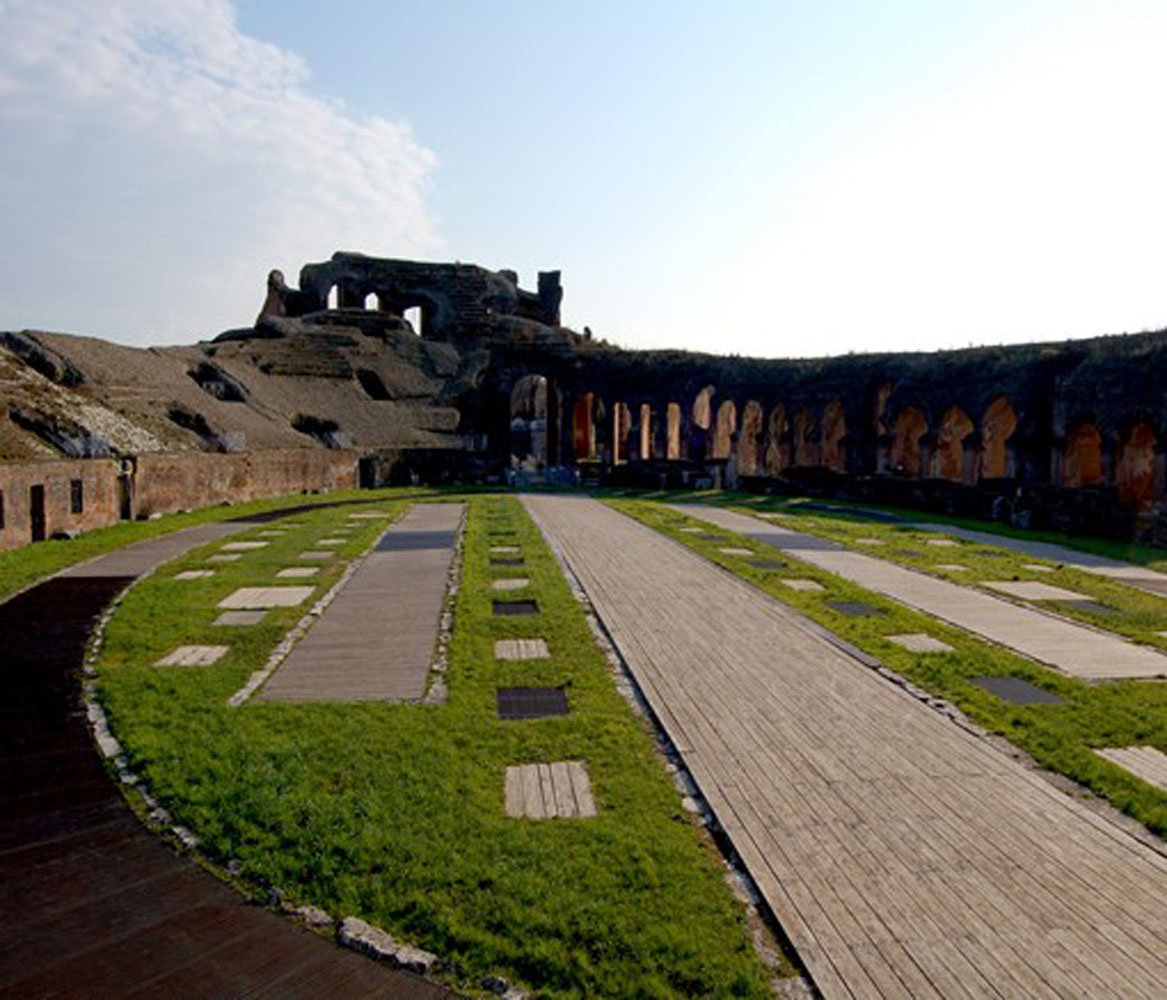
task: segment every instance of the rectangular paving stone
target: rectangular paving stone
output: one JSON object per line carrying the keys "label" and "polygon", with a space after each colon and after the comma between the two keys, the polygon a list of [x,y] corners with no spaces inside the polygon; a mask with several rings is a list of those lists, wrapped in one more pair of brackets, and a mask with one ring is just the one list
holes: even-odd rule
{"label": "rectangular paving stone", "polygon": [[937,547],[953,547],[959,545],[959,542],[953,539],[947,538],[926,539],[926,545]]}
{"label": "rectangular paving stone", "polygon": [[530,580],[527,578],[505,578],[492,581],[492,588],[496,590],[507,591],[521,589],[530,585]]}
{"label": "rectangular paving stone", "polygon": [[524,720],[566,715],[569,711],[566,691],[559,687],[509,687],[496,689],[497,714],[500,719],[515,720]]}
{"label": "rectangular paving stone", "polygon": [[266,611],[256,610],[238,611],[225,611],[214,620],[213,624],[218,626],[235,627],[251,626],[260,623],[266,615]]}
{"label": "rectangular paving stone", "polygon": [[982,586],[1026,600],[1037,601],[1069,601],[1086,599],[1085,595],[1054,586],[1038,581],[979,581]]}
{"label": "rectangular paving stone", "polygon": [[825,589],[822,585],[815,581],[801,578],[785,578],[778,581],[793,589],[807,591],[821,591]]}
{"label": "rectangular paving stone", "polygon": [[1153,746],[1132,746],[1123,748],[1111,748],[1095,749],[1095,753],[1151,784],[1167,792],[1167,755]]}
{"label": "rectangular paving stone", "polygon": [[269,529],[260,531],[257,533],[259,537],[265,537],[270,538],[281,537],[287,533],[286,529]]}
{"label": "rectangular paving stone", "polygon": [[867,546],[871,547],[882,546],[886,544],[884,540],[878,538],[868,537],[853,538],[855,544]]}
{"label": "rectangular paving stone", "polygon": [[511,601],[496,601],[492,602],[493,615],[498,616],[525,616],[537,614],[538,610],[537,602],[533,600]]}
{"label": "rectangular paving stone", "polygon": [[281,570],[275,575],[280,578],[307,578],[315,575],[319,573],[320,567],[290,567]]}
{"label": "rectangular paving stone", "polygon": [[698,534],[704,530],[698,526],[687,526],[679,528],[679,532],[685,533]]}
{"label": "rectangular paving stone", "polygon": [[204,569],[194,569],[182,571],[174,575],[173,579],[178,580],[191,580],[208,578],[215,575],[215,571]]}
{"label": "rectangular paving stone", "polygon": [[341,538],[330,537],[318,540],[314,544],[321,547],[332,547],[342,545],[344,544],[345,540]]}
{"label": "rectangular paving stone", "polygon": [[240,554],[234,553],[232,554],[214,554],[207,557],[207,562],[222,563],[228,563],[237,561],[243,557]]}
{"label": "rectangular paving stone", "polygon": [[516,554],[521,551],[519,547],[514,545],[500,545],[496,546],[491,546],[489,550],[490,554]]}
{"label": "rectangular paving stone", "polygon": [[533,639],[518,639],[496,640],[494,647],[494,654],[496,658],[510,660],[543,659],[550,656],[549,649],[545,640],[540,638]]}
{"label": "rectangular paving stone", "polygon": [[1002,700],[1016,705],[1057,705],[1062,703],[1062,698],[1019,678],[1004,677],[979,676],[970,678],[970,682]]}
{"label": "rectangular paving stone", "polygon": [[516,567],[525,565],[525,560],[521,557],[492,557],[490,560],[490,566],[497,566]]}
{"label": "rectangular paving stone", "polygon": [[328,550],[307,550],[299,554],[296,558],[313,561],[326,561],[332,559],[336,554]]}
{"label": "rectangular paving stone", "polygon": [[375,547],[377,552],[436,550],[453,549],[457,533],[453,530],[390,530]]}
{"label": "rectangular paving stone", "polygon": [[231,552],[236,551],[241,552],[255,550],[268,546],[271,542],[263,541],[235,541],[224,544],[221,548],[222,551]]}
{"label": "rectangular paving stone", "polygon": [[1028,563],[1030,564],[1023,564],[1023,568],[1032,572],[1047,573],[1052,573],[1056,572],[1056,568],[1045,565]]}
{"label": "rectangular paving stone", "polygon": [[505,802],[507,814],[515,818],[542,819],[595,817],[596,809],[585,764],[581,761],[566,761],[549,764],[531,764],[507,767],[505,779]]}
{"label": "rectangular paving stone", "polygon": [[1105,616],[1114,616],[1122,614],[1120,610],[1089,599],[1063,600],[1056,602],[1056,607],[1072,609],[1082,612]]}
{"label": "rectangular paving stone", "polygon": [[842,614],[853,617],[869,617],[887,614],[885,610],[863,602],[836,601],[838,602],[827,602],[828,606]]}
{"label": "rectangular paving stone", "polygon": [[724,554],[739,556],[748,556],[756,554],[750,549],[738,547],[722,547],[718,550]]}
{"label": "rectangular paving stone", "polygon": [[230,647],[223,645],[185,645],[178,647],[165,656],[155,662],[155,666],[200,666],[214,664],[230,651]]}
{"label": "rectangular paving stone", "polygon": [[925,633],[909,633],[907,634],[892,635],[884,636],[887,640],[910,651],[923,653],[932,652],[945,652],[952,651],[953,647]]}
{"label": "rectangular paving stone", "polygon": [[378,510],[352,513],[347,516],[351,520],[370,520],[383,518],[389,516],[387,512]]}
{"label": "rectangular paving stone", "polygon": [[277,607],[293,607],[302,603],[313,593],[315,588],[308,586],[275,586],[271,587],[250,587],[240,588],[220,601],[218,607],[225,610],[240,609],[263,609]]}
{"label": "rectangular paving stone", "polygon": [[788,564],[780,560],[767,559],[751,560],[750,565],[756,568],[763,569],[781,569],[788,568]]}
{"label": "rectangular paving stone", "polygon": [[969,572],[969,567],[959,564],[937,564],[935,568],[951,572]]}

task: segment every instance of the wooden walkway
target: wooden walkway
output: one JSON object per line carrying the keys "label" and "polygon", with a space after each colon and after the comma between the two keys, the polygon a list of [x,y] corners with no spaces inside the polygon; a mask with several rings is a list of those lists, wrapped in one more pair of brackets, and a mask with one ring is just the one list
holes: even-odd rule
{"label": "wooden walkway", "polygon": [[806,534],[723,509],[697,505],[673,505],[676,510],[775,547],[788,556],[836,574],[867,589],[944,620],[1068,674],[1088,680],[1167,677],[1167,654],[1074,622],[883,560]]}
{"label": "wooden walkway", "polygon": [[1167,994],[1167,860],[848,656],[801,616],[670,540],[589,498],[540,496],[523,501],[578,576],[650,703],[819,987],[826,997],[1156,997]]}
{"label": "wooden walkway", "polygon": [[86,640],[97,616],[137,575],[196,546],[249,526],[239,523],[195,527],[105,555],[24,591],[0,606],[0,887],[0,997],[35,997],[395,997],[433,1000],[454,995],[421,979],[380,966],[246,902],[238,894],[148,832],[131,812],[100,762],[79,703],[79,678]]}
{"label": "wooden walkway", "polygon": [[400,701],[421,699],[425,694],[428,671],[433,657],[458,527],[464,510],[462,503],[417,504],[390,528],[357,572],[269,680],[255,700],[266,702]]}

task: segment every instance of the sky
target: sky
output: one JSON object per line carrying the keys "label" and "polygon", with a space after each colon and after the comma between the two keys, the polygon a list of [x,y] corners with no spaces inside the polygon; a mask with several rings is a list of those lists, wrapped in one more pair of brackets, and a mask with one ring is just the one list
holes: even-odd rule
{"label": "sky", "polygon": [[530,289],[539,270],[563,270],[565,323],[630,348],[672,348],[775,358],[1053,340],[1167,327],[1167,59],[1167,4],[1159,0],[951,0],[805,1],[590,0],[586,2],[334,0],[0,0],[0,329],[41,328],[88,334],[136,345],[187,343],[254,322],[271,267],[294,283],[301,265],[342,250],[515,269]]}

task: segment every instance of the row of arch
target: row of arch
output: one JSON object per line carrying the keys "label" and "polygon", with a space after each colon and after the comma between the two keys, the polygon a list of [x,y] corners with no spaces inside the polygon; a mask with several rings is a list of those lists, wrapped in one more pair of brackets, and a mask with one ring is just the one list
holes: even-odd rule
{"label": "row of arch", "polygon": [[[994,398],[975,419],[956,404],[946,409],[933,425],[922,408],[908,403],[891,415],[879,411],[866,427],[849,427],[843,402],[836,399],[818,407],[726,399],[717,402],[714,386],[701,387],[690,404],[616,401],[608,405],[598,393],[588,391],[558,399],[563,430],[560,460],[623,462],[642,460],[726,460],[743,476],[778,476],[793,468],[819,468],[841,473],[878,473],[972,484],[985,479],[1013,478],[1018,472],[1013,443],[1020,421],[1008,397]],[[1121,502],[1146,508],[1156,494],[1157,437],[1147,422],[1135,422],[1121,435],[1107,442],[1092,419],[1074,423],[1062,442],[1054,443],[1048,472],[1049,482],[1068,488],[1114,484]],[[547,379],[529,375],[517,384],[512,399],[512,417],[542,428],[546,442],[548,406]],[[858,441],[868,441],[869,453],[860,457],[855,447]],[[886,404],[886,394],[876,403],[879,410]]]}

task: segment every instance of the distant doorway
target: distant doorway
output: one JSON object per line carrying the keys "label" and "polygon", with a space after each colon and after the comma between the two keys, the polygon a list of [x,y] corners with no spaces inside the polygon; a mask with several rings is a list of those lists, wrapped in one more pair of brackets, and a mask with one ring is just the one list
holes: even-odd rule
{"label": "distant doorway", "polygon": [[32,543],[46,539],[46,526],[44,492],[44,485],[38,484],[30,487],[29,499],[31,538]]}
{"label": "distant doorway", "polygon": [[120,520],[132,520],[132,480],[129,474],[120,474],[116,481],[117,501],[119,512]]}

